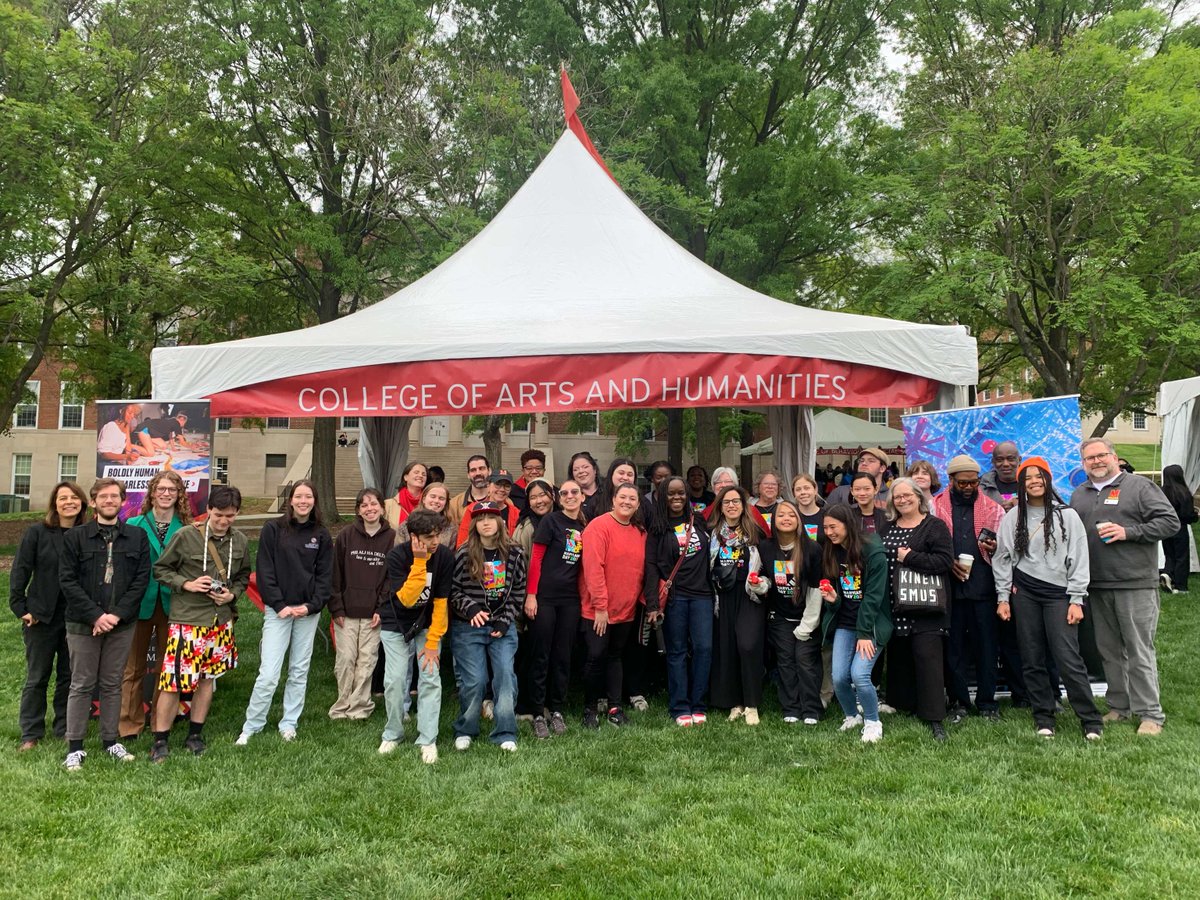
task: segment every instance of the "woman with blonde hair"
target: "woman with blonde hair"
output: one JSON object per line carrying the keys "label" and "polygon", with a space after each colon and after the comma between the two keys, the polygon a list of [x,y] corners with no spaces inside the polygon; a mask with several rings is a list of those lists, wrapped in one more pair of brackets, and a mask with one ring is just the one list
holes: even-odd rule
{"label": "woman with blonde hair", "polygon": [[[160,585],[153,576],[153,567],[176,532],[193,520],[185,483],[174,470],[162,470],[149,481],[139,515],[129,518],[128,525],[144,530],[150,548],[151,576],[142,600],[132,644],[123,677],[119,733],[123,742],[137,740],[146,726],[143,685],[147,670],[147,654],[152,636],[155,644],[156,675],[166,650],[171,589]],[[157,677],[150,708],[154,709],[159,693]]]}

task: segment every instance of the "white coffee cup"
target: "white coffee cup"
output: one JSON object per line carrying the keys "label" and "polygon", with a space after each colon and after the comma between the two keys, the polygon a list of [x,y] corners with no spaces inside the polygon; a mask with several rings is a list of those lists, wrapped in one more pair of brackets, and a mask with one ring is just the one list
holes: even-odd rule
{"label": "white coffee cup", "polygon": [[967,572],[969,574],[972,568],[975,557],[971,554],[967,553],[963,553],[958,556],[957,561]]}

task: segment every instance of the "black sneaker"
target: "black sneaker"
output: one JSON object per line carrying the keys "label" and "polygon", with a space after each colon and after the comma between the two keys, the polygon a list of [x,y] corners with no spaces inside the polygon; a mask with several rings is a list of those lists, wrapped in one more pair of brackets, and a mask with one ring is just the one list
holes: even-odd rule
{"label": "black sneaker", "polygon": [[153,743],[149,756],[150,762],[157,764],[164,763],[169,754],[168,743],[164,740],[157,740]]}
{"label": "black sneaker", "polygon": [[599,729],[599,715],[595,709],[586,709],[583,715],[582,723],[584,728],[595,729]]}
{"label": "black sneaker", "polygon": [[560,712],[552,712],[549,721],[549,726],[552,733],[558,737],[566,733],[567,729],[564,718]]}
{"label": "black sneaker", "polygon": [[940,743],[947,741],[947,735],[942,723],[939,721],[934,721],[929,723],[930,729],[934,740]]}
{"label": "black sneaker", "polygon": [[196,756],[202,756],[206,750],[206,743],[200,735],[190,735],[185,741],[184,747]]}
{"label": "black sneaker", "polygon": [[985,719],[994,722],[1000,721],[1001,717],[1000,711],[997,709],[988,709],[981,710],[980,715]]}
{"label": "black sneaker", "polygon": [[969,715],[968,709],[960,705],[952,706],[948,711],[948,716],[951,724],[956,725],[961,724]]}
{"label": "black sneaker", "polygon": [[550,730],[544,717],[538,716],[533,718],[532,725],[533,732],[536,738],[541,739],[548,739],[550,736]]}
{"label": "black sneaker", "polygon": [[628,720],[624,711],[621,707],[613,707],[609,709],[607,716],[609,722],[616,727],[621,727],[627,724]]}

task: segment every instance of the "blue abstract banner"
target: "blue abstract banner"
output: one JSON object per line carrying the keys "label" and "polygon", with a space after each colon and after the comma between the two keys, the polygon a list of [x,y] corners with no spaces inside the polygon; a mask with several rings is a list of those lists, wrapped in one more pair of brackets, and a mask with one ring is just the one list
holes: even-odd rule
{"label": "blue abstract banner", "polygon": [[1057,492],[1066,500],[1085,479],[1078,450],[1082,437],[1078,395],[907,415],[901,418],[906,441],[905,459],[908,464],[921,460],[929,461],[937,470],[943,484],[949,483],[944,470],[948,461],[956,455],[965,454],[976,460],[985,474],[992,469],[991,455],[996,445],[1006,440],[1015,441],[1023,458],[1042,456],[1049,463]]}

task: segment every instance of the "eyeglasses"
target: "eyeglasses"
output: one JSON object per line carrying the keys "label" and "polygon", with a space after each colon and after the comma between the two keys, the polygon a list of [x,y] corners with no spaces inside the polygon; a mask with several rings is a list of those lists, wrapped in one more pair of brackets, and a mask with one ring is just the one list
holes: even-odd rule
{"label": "eyeglasses", "polygon": [[537,472],[539,473],[544,472],[544,467],[540,465],[534,464],[530,464],[522,467],[523,472]]}
{"label": "eyeglasses", "polygon": [[1109,452],[1101,453],[1083,457],[1083,461],[1086,463],[1090,463],[1099,461],[1115,455]]}
{"label": "eyeglasses", "polygon": [[582,493],[580,489],[572,489],[568,490],[559,490],[559,496],[576,496]]}
{"label": "eyeglasses", "polygon": [[742,501],[739,499],[727,499],[722,501],[722,506],[742,505]]}
{"label": "eyeglasses", "polygon": [[960,480],[956,479],[955,484],[960,487],[974,487],[979,485],[979,479],[965,480]]}
{"label": "eyeglasses", "polygon": [[163,494],[177,494],[179,489],[172,487],[159,486],[155,490],[156,493]]}

